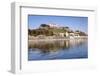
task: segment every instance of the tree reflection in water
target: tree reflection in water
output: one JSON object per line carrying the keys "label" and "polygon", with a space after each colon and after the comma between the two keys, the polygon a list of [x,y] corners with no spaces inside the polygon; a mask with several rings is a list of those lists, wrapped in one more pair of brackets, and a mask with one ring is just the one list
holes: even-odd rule
{"label": "tree reflection in water", "polygon": [[[38,40],[40,41],[35,40],[31,41],[33,40],[29,41],[28,47],[29,51],[35,51],[39,50],[38,51],[45,54],[48,53],[54,53],[60,51],[65,51],[66,50],[67,51],[71,48],[75,47],[79,47],[83,44],[87,42],[87,39],[74,39],[70,40],[48,40],[50,41],[44,40]],[[36,50],[36,49],[37,49],[38,50]]]}

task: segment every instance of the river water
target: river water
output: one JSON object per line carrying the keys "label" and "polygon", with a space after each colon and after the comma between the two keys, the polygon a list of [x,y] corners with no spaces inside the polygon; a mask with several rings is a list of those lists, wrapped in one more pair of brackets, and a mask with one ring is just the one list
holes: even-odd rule
{"label": "river water", "polygon": [[63,59],[79,59],[88,58],[88,43],[87,39],[73,39],[71,40],[42,40],[42,41],[40,40],[36,41],[38,40],[29,41],[28,48],[28,59],[29,61],[38,60],[48,60]]}

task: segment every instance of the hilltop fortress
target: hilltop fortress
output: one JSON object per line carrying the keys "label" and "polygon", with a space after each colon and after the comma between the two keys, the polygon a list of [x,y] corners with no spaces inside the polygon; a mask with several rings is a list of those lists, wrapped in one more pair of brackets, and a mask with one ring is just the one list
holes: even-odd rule
{"label": "hilltop fortress", "polygon": [[28,33],[29,39],[69,39],[82,38],[87,38],[88,35],[86,33],[79,30],[74,31],[68,27],[62,27],[56,24],[42,24],[36,29],[28,29]]}

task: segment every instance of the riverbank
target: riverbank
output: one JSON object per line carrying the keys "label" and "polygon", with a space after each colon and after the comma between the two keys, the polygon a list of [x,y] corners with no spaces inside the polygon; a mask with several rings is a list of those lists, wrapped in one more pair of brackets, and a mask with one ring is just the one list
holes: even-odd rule
{"label": "riverbank", "polygon": [[67,40],[80,39],[88,39],[88,36],[84,36],[76,37],[55,37],[51,36],[53,37],[49,36],[45,37],[40,37],[28,36],[28,40],[31,41],[38,41],[36,40],[41,41],[46,41],[59,40]]}

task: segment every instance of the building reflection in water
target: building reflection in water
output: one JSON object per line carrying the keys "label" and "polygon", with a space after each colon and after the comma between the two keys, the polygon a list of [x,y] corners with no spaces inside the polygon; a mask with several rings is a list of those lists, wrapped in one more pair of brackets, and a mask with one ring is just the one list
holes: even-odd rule
{"label": "building reflection in water", "polygon": [[69,51],[69,49],[75,47],[79,47],[83,44],[87,42],[87,39],[73,39],[71,40],[54,40],[46,41],[48,40],[43,41],[39,41],[33,40],[35,41],[29,41],[28,47],[29,51],[38,51],[45,54],[46,53],[56,53],[60,51],[66,51],[64,50]]}

